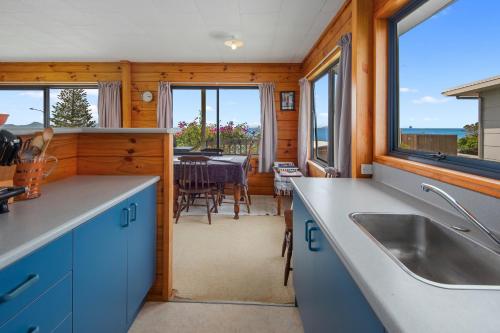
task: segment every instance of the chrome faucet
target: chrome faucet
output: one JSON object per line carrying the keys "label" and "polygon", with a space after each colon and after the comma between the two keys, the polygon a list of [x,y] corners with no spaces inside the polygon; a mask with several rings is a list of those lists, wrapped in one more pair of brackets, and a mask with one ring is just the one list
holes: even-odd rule
{"label": "chrome faucet", "polygon": [[437,187],[426,183],[422,183],[421,187],[424,192],[433,192],[438,195],[444,199],[453,207],[465,217],[466,219],[477,227],[491,239],[495,242],[497,246],[500,246],[500,239],[496,236],[485,226],[470,212],[459,203],[450,195],[448,193]]}

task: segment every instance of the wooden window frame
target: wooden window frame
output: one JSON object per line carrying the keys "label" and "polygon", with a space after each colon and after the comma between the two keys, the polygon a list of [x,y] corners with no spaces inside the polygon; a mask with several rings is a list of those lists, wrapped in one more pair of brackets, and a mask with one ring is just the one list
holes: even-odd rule
{"label": "wooden window frame", "polygon": [[409,4],[412,0],[389,0],[375,10],[373,23],[374,39],[374,82],[373,86],[374,106],[373,130],[374,152],[374,162],[420,175],[498,198],[500,198],[500,181],[496,179],[441,167],[442,166],[431,165],[417,161],[413,161],[390,155],[389,146],[389,96],[389,19],[399,11]]}

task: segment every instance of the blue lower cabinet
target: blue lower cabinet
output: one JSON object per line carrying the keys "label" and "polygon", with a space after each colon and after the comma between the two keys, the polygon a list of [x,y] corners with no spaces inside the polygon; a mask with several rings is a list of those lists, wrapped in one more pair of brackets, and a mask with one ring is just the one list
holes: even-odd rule
{"label": "blue lower cabinet", "polygon": [[71,233],[63,236],[55,240],[14,263],[0,270],[0,326],[37,298],[58,281],[62,279],[72,268],[72,238]]}
{"label": "blue lower cabinet", "polygon": [[376,333],[385,331],[383,326],[373,311],[355,282],[342,262],[300,199],[295,196],[294,201],[294,283],[298,305],[305,332],[319,333],[324,332]]}
{"label": "blue lower cabinet", "polygon": [[[53,332],[60,326],[71,313],[72,309],[72,285],[71,272],[68,275],[49,289],[31,304],[25,308],[0,328],[0,333],[32,333]],[[66,325],[66,329],[56,331],[63,333],[67,333],[71,332],[71,327]]]}
{"label": "blue lower cabinet", "polygon": [[155,259],[156,255],[156,186],[151,186],[129,199],[129,205],[131,214],[130,221],[130,225],[127,231],[128,237],[128,270],[127,274],[128,280],[127,303],[127,326],[131,325],[139,310],[147,293],[152,286],[156,275]]}
{"label": "blue lower cabinet", "polygon": [[129,213],[126,204],[122,203],[113,207],[89,221],[83,224],[73,231],[74,238],[73,249],[74,263],[73,294],[73,331],[77,333],[94,332],[92,333],[125,332],[126,327],[127,277],[127,235],[126,231]]}
{"label": "blue lower cabinet", "polygon": [[126,332],[135,318],[146,295],[153,283],[155,276],[156,212],[156,187],[154,184],[74,230],[74,242],[73,246],[74,268],[73,332],[78,333],[106,333],[111,332],[115,333]]}

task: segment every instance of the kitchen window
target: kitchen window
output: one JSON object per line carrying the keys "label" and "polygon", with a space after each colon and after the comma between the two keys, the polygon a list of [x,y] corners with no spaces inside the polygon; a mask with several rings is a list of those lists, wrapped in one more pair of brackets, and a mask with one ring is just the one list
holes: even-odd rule
{"label": "kitchen window", "polygon": [[500,2],[485,0],[430,0],[426,1],[419,0],[412,2],[389,21],[389,65],[389,149],[391,154],[398,157],[493,178],[500,179],[500,61],[500,44],[495,43],[500,32],[497,15],[500,10]]}
{"label": "kitchen window", "polygon": [[5,129],[28,128],[38,129],[49,126],[56,127],[96,127],[98,123],[97,105],[98,101],[98,90],[96,86],[42,86],[38,87],[26,86],[21,86],[17,87],[0,87],[0,113],[9,114],[8,118],[4,126]]}
{"label": "kitchen window", "polygon": [[260,102],[259,91],[257,87],[173,87],[173,116],[174,126],[180,130],[176,135],[175,140],[177,149],[186,149],[190,151],[199,151],[205,149],[221,149],[226,154],[234,154],[245,155],[249,152],[257,155],[260,135]]}
{"label": "kitchen window", "polygon": [[312,81],[311,86],[312,105],[311,106],[312,111],[311,132],[311,148],[312,154],[311,158],[323,165],[328,166],[333,166],[333,121],[334,109],[335,91],[338,69],[338,63],[335,63]]}

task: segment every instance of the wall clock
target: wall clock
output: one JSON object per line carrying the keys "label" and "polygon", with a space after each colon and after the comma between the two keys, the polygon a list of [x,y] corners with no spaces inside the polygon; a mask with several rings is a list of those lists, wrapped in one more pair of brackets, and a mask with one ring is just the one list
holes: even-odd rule
{"label": "wall clock", "polygon": [[142,94],[142,100],[147,103],[151,102],[153,99],[153,95],[151,91],[144,91]]}

